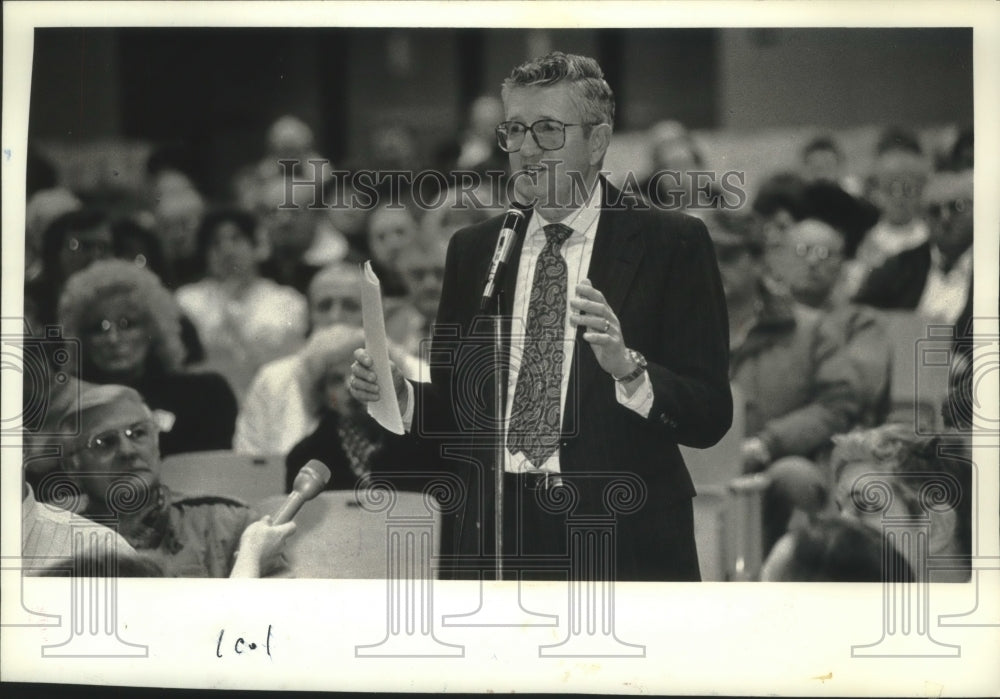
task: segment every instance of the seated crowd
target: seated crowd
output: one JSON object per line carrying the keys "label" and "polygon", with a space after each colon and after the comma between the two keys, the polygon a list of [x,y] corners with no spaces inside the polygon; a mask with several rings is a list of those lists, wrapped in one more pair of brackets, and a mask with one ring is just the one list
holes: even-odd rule
{"label": "seated crowd", "polygon": [[[43,434],[62,434],[59,456],[48,456],[44,439],[25,439],[24,556],[69,557],[67,546],[45,544],[43,534],[65,528],[68,514],[43,502],[65,503],[52,484],[71,482],[78,493],[69,510],[105,522],[115,478],[131,479],[139,501],[118,519],[117,549],[128,553],[137,575],[196,576],[258,575],[281,565],[280,548],[295,525],[277,525],[227,494],[174,493],[160,481],[161,457],[218,450],[286,461],[287,489],[301,466],[315,457],[331,467],[330,489],[353,489],[373,472],[434,466],[409,436],[395,437],[379,429],[343,387],[354,349],[363,344],[360,263],[369,259],[380,280],[392,356],[413,381],[426,377],[428,343],[443,279],[446,242],[458,228],[503,212],[504,201],[466,207],[454,187],[440,192],[442,205],[424,211],[412,193],[380,190],[369,204],[319,209],[283,205],[291,175],[276,167],[277,159],[317,159],[309,128],[295,117],[282,117],[269,131],[265,158],[234,175],[229,201],[208,205],[182,161],[166,150],[152,154],[143,193],[116,210],[85,203],[86,197],[47,181],[28,193],[24,314],[37,337],[54,324],[79,345],[80,361],[68,382],[51,386]],[[870,178],[850,172],[834,136],[821,136],[802,146],[800,171],[778,173],[753,187],[755,196],[741,209],[689,210],[704,220],[713,239],[729,312],[731,380],[746,404],[738,472],[766,474],[762,528],[764,580],[878,581],[893,556],[894,580],[917,580],[912,551],[889,551],[882,514],[866,507],[861,483],[872,473],[887,481],[901,512],[920,516],[917,494],[931,473],[961,484],[951,510],[931,516],[928,556],[969,558],[969,463],[942,456],[941,439],[919,436],[929,431],[962,439],[969,429],[971,408],[953,398],[969,395],[967,338],[971,334],[973,184],[968,133],[957,140],[952,156],[932,166],[916,135],[889,128],[876,145]],[[941,413],[930,417],[898,412],[907,396],[894,395],[893,334],[885,313],[902,312],[956,328],[951,386],[941,387]],[[677,122],[664,122],[649,134],[655,168],[680,171],[681,180],[652,177],[640,182],[637,198],[665,200],[661,186],[683,186],[687,171],[709,169],[694,137]],[[464,141],[437,154],[437,169],[483,170],[504,165],[484,123],[496,118],[496,103],[476,102]],[[413,167],[418,150],[404,127],[376,138],[372,159],[381,167]],[[327,190],[342,202],[359,193],[342,174],[327,177]]]}

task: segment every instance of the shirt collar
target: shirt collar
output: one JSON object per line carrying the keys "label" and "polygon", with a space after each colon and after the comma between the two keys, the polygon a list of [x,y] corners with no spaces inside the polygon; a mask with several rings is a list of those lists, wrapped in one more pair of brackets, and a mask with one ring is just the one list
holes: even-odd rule
{"label": "shirt collar", "polygon": [[[559,223],[569,226],[573,232],[569,239],[591,238],[594,234],[595,223],[599,217],[603,195],[603,182],[598,178],[587,202],[581,207],[572,212]],[[540,215],[534,215],[530,217],[526,237],[543,236],[543,227],[550,224]]]}

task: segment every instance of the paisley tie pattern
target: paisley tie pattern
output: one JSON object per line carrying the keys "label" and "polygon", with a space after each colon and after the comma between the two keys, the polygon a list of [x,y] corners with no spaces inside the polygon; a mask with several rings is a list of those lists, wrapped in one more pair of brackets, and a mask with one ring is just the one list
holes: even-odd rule
{"label": "paisley tie pattern", "polygon": [[544,226],[547,241],[537,259],[530,296],[524,348],[516,385],[508,431],[507,445],[512,455],[521,452],[536,469],[558,448],[560,433],[560,395],[564,357],[564,331],[567,297],[567,267],[559,249],[573,231],[570,227],[558,223]]}

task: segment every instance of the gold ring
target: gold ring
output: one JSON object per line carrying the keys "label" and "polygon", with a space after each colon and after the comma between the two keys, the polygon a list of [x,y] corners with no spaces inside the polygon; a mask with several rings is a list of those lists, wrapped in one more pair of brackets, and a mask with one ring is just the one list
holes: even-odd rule
{"label": "gold ring", "polygon": [[604,323],[605,323],[604,328],[604,332],[606,335],[610,327],[610,323],[608,319],[604,319]]}

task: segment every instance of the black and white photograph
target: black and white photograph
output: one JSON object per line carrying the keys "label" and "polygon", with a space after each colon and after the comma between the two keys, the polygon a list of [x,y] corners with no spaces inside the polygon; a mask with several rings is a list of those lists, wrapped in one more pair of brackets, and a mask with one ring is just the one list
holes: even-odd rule
{"label": "black and white photograph", "polygon": [[993,696],[1000,690],[991,661],[1000,653],[1000,309],[997,291],[1000,19],[992,3],[587,3],[533,2],[4,3],[2,410],[2,679],[5,683],[284,690],[867,696]]}

